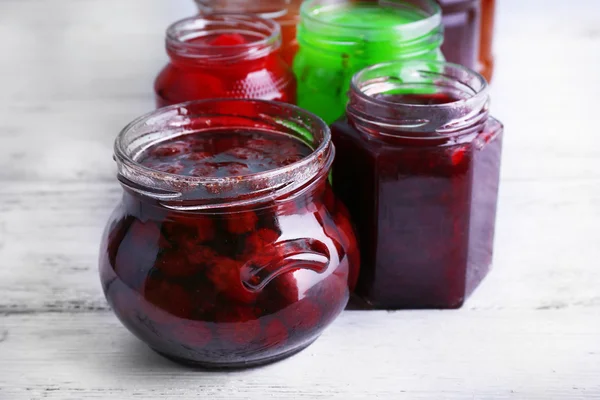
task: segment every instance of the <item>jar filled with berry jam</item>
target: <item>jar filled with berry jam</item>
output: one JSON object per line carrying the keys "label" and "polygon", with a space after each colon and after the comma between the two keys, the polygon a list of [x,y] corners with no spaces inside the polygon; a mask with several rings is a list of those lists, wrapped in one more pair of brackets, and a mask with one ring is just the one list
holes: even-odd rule
{"label": "jar filled with berry jam", "polygon": [[361,251],[362,265],[356,292],[374,307],[394,309],[403,308],[458,308],[486,275],[491,265],[496,214],[503,126],[488,114],[488,95],[486,81],[476,72],[455,64],[423,61],[383,63],[363,70],[354,77],[346,117],[332,125],[333,140],[338,150],[333,170],[334,191],[348,207],[356,227]]}
{"label": "jar filled with berry jam", "polygon": [[176,22],[168,28],[166,35],[166,49],[171,61],[160,73],[155,82],[156,102],[158,107],[194,100],[214,98],[253,98],[265,100],[273,100],[294,103],[296,96],[295,80],[290,68],[283,62],[279,49],[281,42],[280,28],[276,22],[253,15],[235,14],[212,14],[189,18]]}
{"label": "jar filled with berry jam", "polygon": [[199,0],[195,0],[199,8],[201,13],[228,12],[256,14],[264,18],[273,19],[280,25],[282,34],[282,46],[281,50],[284,61],[290,65],[292,63],[298,47],[296,39],[296,27],[299,17],[299,10],[302,0]]}
{"label": "jar filled with berry jam", "polygon": [[358,71],[368,66],[385,61],[419,59],[444,60],[440,48],[443,38],[443,30],[440,6],[434,0],[389,0],[385,1],[321,0],[310,0],[304,2],[301,8],[301,17],[298,29],[298,40],[300,48],[294,62],[294,71],[298,84],[298,105],[317,114],[330,124],[343,115],[348,99],[347,95],[352,77]]}
{"label": "jar filled with berry jam", "polygon": [[190,102],[163,108],[134,121],[121,132],[115,143],[118,178],[124,190],[123,197],[110,219],[103,238],[100,255],[100,276],[105,295],[117,316],[127,328],[157,352],[176,361],[208,367],[245,367],[269,362],[294,354],[312,343],[344,308],[358,275],[359,257],[357,244],[346,209],[334,196],[327,177],[335,154],[328,127],[317,117],[291,105],[255,100],[224,100]]}

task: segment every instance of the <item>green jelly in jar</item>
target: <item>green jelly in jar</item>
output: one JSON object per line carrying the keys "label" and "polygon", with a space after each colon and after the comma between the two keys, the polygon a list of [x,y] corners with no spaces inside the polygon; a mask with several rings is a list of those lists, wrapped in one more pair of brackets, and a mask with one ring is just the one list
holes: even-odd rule
{"label": "green jelly in jar", "polygon": [[443,30],[441,10],[438,4],[432,0],[391,0],[369,1],[333,0],[308,0],[303,3],[297,37],[300,48],[294,62],[294,71],[298,84],[298,105],[318,115],[328,123],[332,123],[344,114],[351,78],[357,72],[368,66],[386,61],[422,59],[444,61],[440,48],[443,41]]}

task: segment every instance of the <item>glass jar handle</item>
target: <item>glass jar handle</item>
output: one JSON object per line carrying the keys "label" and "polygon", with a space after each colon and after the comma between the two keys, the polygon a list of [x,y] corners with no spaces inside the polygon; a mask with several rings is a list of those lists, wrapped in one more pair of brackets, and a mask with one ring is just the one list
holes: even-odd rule
{"label": "glass jar handle", "polygon": [[304,238],[300,239],[288,240],[272,244],[244,264],[241,270],[241,276],[243,284],[248,290],[256,292],[260,291],[270,282],[278,276],[299,269],[308,269],[320,274],[326,271],[330,262],[330,253],[328,247],[320,240]]}

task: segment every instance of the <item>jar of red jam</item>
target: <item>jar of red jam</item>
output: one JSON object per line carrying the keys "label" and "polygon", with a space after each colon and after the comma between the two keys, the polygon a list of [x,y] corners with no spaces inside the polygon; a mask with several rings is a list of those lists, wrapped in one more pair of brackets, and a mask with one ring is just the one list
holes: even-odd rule
{"label": "jar of red jam", "polygon": [[208,367],[244,367],[270,362],[294,354],[312,343],[344,308],[358,275],[359,258],[357,244],[346,209],[334,196],[328,180],[334,150],[327,125],[315,116],[294,106],[275,102],[224,99],[185,103],[160,109],[135,120],[120,133],[115,144],[118,178],[124,190],[122,199],[111,217],[102,240],[100,256],[100,276],[106,298],[122,323],[139,338],[160,354],[177,361]]}
{"label": "jar of red jam", "polygon": [[245,13],[256,14],[264,18],[274,19],[280,25],[282,34],[282,55],[285,62],[291,65],[298,48],[298,44],[296,38],[296,28],[299,17],[299,11],[302,0],[199,0],[195,0],[201,13],[226,12]]}
{"label": "jar of red jam", "polygon": [[294,103],[296,96],[295,79],[291,70],[284,62],[279,51],[281,43],[281,35],[279,26],[276,22],[253,15],[235,14],[212,14],[189,18],[176,22],[167,29],[166,38],[166,49],[171,61],[160,73],[155,82],[156,101],[157,107],[165,106],[187,101],[214,98],[252,98],[266,100],[273,100]]}
{"label": "jar of red jam", "polygon": [[356,227],[361,251],[362,265],[356,292],[374,307],[391,309],[410,308],[458,308],[486,275],[491,265],[497,201],[503,128],[500,122],[489,116],[487,85],[485,79],[475,72],[459,65],[432,61],[379,63],[354,75],[346,116],[332,125],[333,140],[338,150],[333,170],[334,191],[348,207]]}

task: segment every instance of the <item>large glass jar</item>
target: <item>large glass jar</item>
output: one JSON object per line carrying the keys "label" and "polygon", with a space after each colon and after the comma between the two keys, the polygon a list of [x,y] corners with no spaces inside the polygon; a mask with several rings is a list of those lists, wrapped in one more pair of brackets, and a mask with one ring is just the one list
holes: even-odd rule
{"label": "large glass jar", "polygon": [[303,3],[301,10],[301,18],[298,30],[299,51],[294,62],[294,71],[298,84],[298,105],[315,113],[330,123],[343,115],[347,101],[347,94],[352,76],[361,69],[379,62],[400,59],[404,60],[420,59],[443,60],[440,48],[443,38],[441,11],[439,5],[434,0],[392,0],[381,2],[342,0],[310,0]]}
{"label": "large glass jar", "polygon": [[296,98],[295,81],[290,68],[284,63],[278,50],[281,43],[280,29],[277,23],[254,15],[232,14],[212,14],[189,18],[176,22],[168,28],[166,35],[166,48],[171,61],[160,73],[155,81],[156,103],[158,107],[194,100],[214,98],[253,98],[265,100],[274,100],[294,103]]}
{"label": "large glass jar", "polygon": [[106,298],[122,323],[155,351],[177,361],[209,367],[244,367],[269,362],[291,355],[312,343],[344,308],[358,273],[358,249],[346,209],[333,195],[327,176],[335,154],[328,127],[315,116],[293,106],[281,103],[245,100],[207,100],[166,107],[137,119],[122,131],[115,143],[118,178],[124,190],[123,197],[110,219],[103,237],[100,255],[100,276]]}
{"label": "large glass jar", "polygon": [[458,308],[486,275],[491,265],[498,189],[503,126],[488,114],[488,97],[486,80],[475,72],[455,64],[421,61],[383,63],[363,70],[354,77],[346,117],[332,125],[333,140],[338,150],[333,170],[334,191],[347,206],[357,228],[362,264],[356,292],[373,306],[381,308]]}
{"label": "large glass jar", "polygon": [[299,17],[299,10],[302,0],[199,0],[195,0],[199,8],[201,13],[226,12],[245,13],[256,14],[264,18],[274,19],[280,25],[282,34],[282,46],[281,50],[284,61],[291,66],[298,47],[296,36],[296,28]]}

